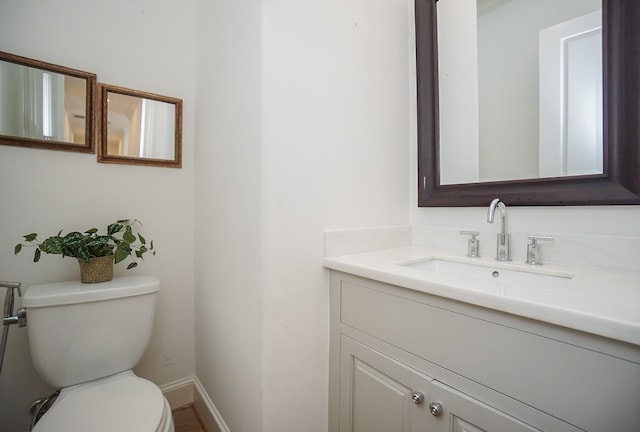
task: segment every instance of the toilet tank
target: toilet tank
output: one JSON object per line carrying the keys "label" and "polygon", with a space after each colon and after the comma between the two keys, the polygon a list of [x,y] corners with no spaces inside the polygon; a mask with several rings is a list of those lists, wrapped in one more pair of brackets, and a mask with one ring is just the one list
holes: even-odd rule
{"label": "toilet tank", "polygon": [[22,303],[27,311],[27,328],[32,360],[36,370],[43,380],[53,387],[61,388],[107,376],[133,368],[140,360],[148,344],[152,332],[156,294],[159,289],[159,280],[152,276],[127,276],[96,284],[85,284],[77,281],[30,286],[25,292]]}

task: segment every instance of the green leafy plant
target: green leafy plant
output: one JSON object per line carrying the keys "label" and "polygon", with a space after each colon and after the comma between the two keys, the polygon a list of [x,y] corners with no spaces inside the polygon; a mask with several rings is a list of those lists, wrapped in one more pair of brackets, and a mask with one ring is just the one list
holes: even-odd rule
{"label": "green leafy plant", "polygon": [[93,258],[113,255],[115,264],[129,258],[133,261],[126,267],[129,269],[136,267],[138,258],[143,260],[144,254],[148,253],[152,255],[156,254],[152,240],[148,245],[145,238],[140,234],[134,231],[133,226],[141,223],[137,220],[131,220],[125,219],[112,223],[107,226],[106,234],[99,234],[97,227],[89,229],[82,233],[76,231],[63,235],[61,230],[57,235],[49,237],[43,241],[38,240],[38,234],[32,233],[23,236],[25,243],[17,243],[14,249],[14,254],[19,254],[24,247],[35,247],[33,262],[39,262],[42,252],[49,254],[57,254],[76,258],[83,261],[88,262]]}

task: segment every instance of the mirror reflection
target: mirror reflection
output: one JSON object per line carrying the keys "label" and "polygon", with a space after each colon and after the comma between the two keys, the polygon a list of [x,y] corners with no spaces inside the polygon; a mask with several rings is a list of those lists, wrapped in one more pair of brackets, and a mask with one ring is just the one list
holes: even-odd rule
{"label": "mirror reflection", "polygon": [[93,152],[93,94],[95,86],[95,75],[6,53],[0,52],[0,143],[3,144],[73,151]]}
{"label": "mirror reflection", "polygon": [[437,4],[440,137],[440,181],[441,185],[597,174],[603,174],[603,85],[601,0],[440,0]]}
{"label": "mirror reflection", "polygon": [[181,100],[139,91],[100,84],[101,117],[99,162],[121,163],[179,167],[181,163]]}

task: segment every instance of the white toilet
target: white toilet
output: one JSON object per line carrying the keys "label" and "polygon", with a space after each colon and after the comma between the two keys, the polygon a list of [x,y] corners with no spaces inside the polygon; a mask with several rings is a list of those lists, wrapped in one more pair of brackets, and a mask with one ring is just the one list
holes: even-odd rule
{"label": "white toilet", "polygon": [[29,343],[34,367],[43,380],[52,386],[61,389],[59,396],[34,427],[34,432],[174,432],[170,406],[156,385],[135,375],[131,370],[141,359],[151,336],[154,315],[156,295],[159,289],[159,281],[153,276],[127,276],[96,284],[83,284],[77,281],[32,286],[27,289],[23,299],[23,305],[27,311]]}

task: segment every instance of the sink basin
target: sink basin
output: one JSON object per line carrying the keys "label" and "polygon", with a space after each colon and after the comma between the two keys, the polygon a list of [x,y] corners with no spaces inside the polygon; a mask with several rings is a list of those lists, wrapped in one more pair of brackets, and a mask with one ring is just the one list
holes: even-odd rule
{"label": "sink basin", "polygon": [[535,292],[539,294],[548,293],[569,283],[573,275],[569,273],[547,271],[537,268],[529,270],[524,268],[508,269],[509,264],[494,264],[487,262],[465,262],[439,258],[429,258],[431,259],[401,264],[405,267],[411,268],[434,275],[444,276],[457,285],[462,285],[466,288],[492,292],[498,294],[515,296],[529,292]]}

